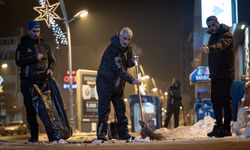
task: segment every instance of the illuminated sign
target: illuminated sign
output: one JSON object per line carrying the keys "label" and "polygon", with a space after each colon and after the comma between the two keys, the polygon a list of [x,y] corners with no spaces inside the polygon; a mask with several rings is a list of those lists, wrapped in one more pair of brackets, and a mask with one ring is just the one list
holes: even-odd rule
{"label": "illuminated sign", "polygon": [[3,91],[3,89],[2,82],[4,81],[2,76],[0,76],[0,93],[4,92]]}
{"label": "illuminated sign", "polygon": [[[64,89],[69,89],[69,85],[70,87],[69,83],[64,83],[63,86]],[[73,84],[72,87],[72,89],[76,89],[77,88],[77,84]]]}
{"label": "illuminated sign", "polygon": [[245,40],[244,44],[245,54],[245,65],[246,75],[249,75],[250,69],[250,65],[249,67],[250,61],[249,46],[249,28],[246,28],[245,33]]}
{"label": "illuminated sign", "polygon": [[217,17],[219,22],[222,23],[223,23],[229,26],[232,26],[232,5],[231,0],[201,0],[202,22],[202,27],[206,28],[207,27],[206,20],[209,16],[213,15]]}
{"label": "illuminated sign", "polygon": [[[67,75],[65,76],[64,77],[63,82],[64,80],[63,87],[65,89],[69,89],[70,86],[69,82],[70,80],[69,75],[69,71],[67,71]],[[74,71],[72,71],[72,75],[73,81],[72,89],[76,89],[77,88],[76,79],[76,72]]]}
{"label": "illuminated sign", "polygon": [[94,75],[86,74],[82,74],[82,77],[81,96],[83,107],[83,117],[86,118],[95,118],[97,117],[98,109],[98,96],[96,86],[96,74]]}
{"label": "illuminated sign", "polygon": [[82,69],[78,69],[76,73],[77,84],[76,97],[76,116],[78,127],[81,131],[86,132],[96,131],[97,127],[98,113],[98,96],[96,88],[97,71],[91,70]]}
{"label": "illuminated sign", "polygon": [[206,88],[197,88],[196,92],[197,91],[199,93],[206,93],[210,91]]}
{"label": "illuminated sign", "polygon": [[209,70],[210,69],[206,66],[198,66],[190,75],[190,81],[195,82],[209,81],[210,80],[209,75],[210,75]]}
{"label": "illuminated sign", "polygon": [[4,81],[2,76],[0,76],[0,84],[1,86],[3,81]]}

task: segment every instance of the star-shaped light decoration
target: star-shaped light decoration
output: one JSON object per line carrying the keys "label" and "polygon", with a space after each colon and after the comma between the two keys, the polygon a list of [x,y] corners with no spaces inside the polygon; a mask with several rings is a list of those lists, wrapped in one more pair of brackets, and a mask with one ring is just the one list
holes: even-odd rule
{"label": "star-shaped light decoration", "polygon": [[62,19],[55,11],[60,4],[60,2],[58,2],[54,4],[50,5],[49,1],[47,0],[45,1],[45,5],[41,6],[33,7],[33,9],[39,13],[39,16],[36,18],[34,19],[37,21],[45,21],[47,25],[50,29],[51,26],[50,21],[50,19]]}

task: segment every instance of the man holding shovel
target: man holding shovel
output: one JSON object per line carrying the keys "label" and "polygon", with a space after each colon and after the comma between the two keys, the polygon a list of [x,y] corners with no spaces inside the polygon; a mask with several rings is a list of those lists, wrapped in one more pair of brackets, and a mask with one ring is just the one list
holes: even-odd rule
{"label": "man holding shovel", "polygon": [[133,35],[132,29],[125,27],[120,31],[119,35],[115,35],[111,38],[111,42],[104,52],[98,71],[97,82],[97,91],[99,99],[98,106],[98,117],[97,136],[97,140],[101,140],[106,141],[107,139],[106,134],[107,136],[108,121],[110,110],[110,101],[112,101],[116,115],[117,121],[117,125],[119,137],[122,140],[127,140],[133,138],[128,132],[128,120],[125,114],[126,108],[125,110],[125,105],[123,95],[125,85],[125,81],[131,84],[140,85],[141,83],[140,79],[135,79],[127,72],[127,68],[133,67],[135,64],[135,58],[132,53],[132,49],[129,44]]}

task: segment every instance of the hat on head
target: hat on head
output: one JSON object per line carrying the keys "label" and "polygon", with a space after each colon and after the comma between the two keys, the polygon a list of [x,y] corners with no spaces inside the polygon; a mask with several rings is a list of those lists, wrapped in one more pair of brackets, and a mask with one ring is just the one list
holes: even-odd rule
{"label": "hat on head", "polygon": [[172,85],[173,85],[177,83],[178,85],[179,86],[180,86],[180,82],[179,79],[174,77],[173,79],[172,77]]}
{"label": "hat on head", "polygon": [[40,28],[40,25],[38,21],[30,20],[28,23],[28,29],[30,30],[34,28]]}

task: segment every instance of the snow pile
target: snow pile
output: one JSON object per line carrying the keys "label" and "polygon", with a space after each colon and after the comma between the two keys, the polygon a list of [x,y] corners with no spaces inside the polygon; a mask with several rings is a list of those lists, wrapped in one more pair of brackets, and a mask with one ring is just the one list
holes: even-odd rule
{"label": "snow pile", "polygon": [[250,123],[249,121],[245,129],[245,130],[242,135],[242,137],[249,138],[250,138]]}
{"label": "snow pile", "polygon": [[[161,128],[154,131],[155,134],[159,134],[162,138],[164,140],[178,138],[192,138],[207,137],[207,133],[211,132],[213,128],[215,120],[209,116],[206,116],[204,119],[199,121],[192,126],[181,126],[177,128],[173,129]],[[244,108],[239,108],[238,115],[238,121],[232,123],[232,133],[240,137],[246,138],[250,138],[250,108],[248,107],[242,107]]]}
{"label": "snow pile", "polygon": [[87,141],[91,141],[96,138],[96,132],[85,132],[75,131],[73,135],[68,139],[71,140],[78,140],[76,141],[80,140]]}
{"label": "snow pile", "polygon": [[181,126],[177,128],[173,129],[161,128],[154,131],[156,134],[160,134],[162,138],[166,140],[166,139],[181,138],[182,138],[207,137],[207,134],[209,131],[210,133],[213,128],[215,120],[209,116],[207,116],[202,120],[198,121],[197,123],[192,126]]}
{"label": "snow pile", "polygon": [[242,137],[249,138],[250,136],[250,108],[248,107],[243,107],[239,108],[237,121],[235,122],[233,122],[232,127],[232,132]]}

